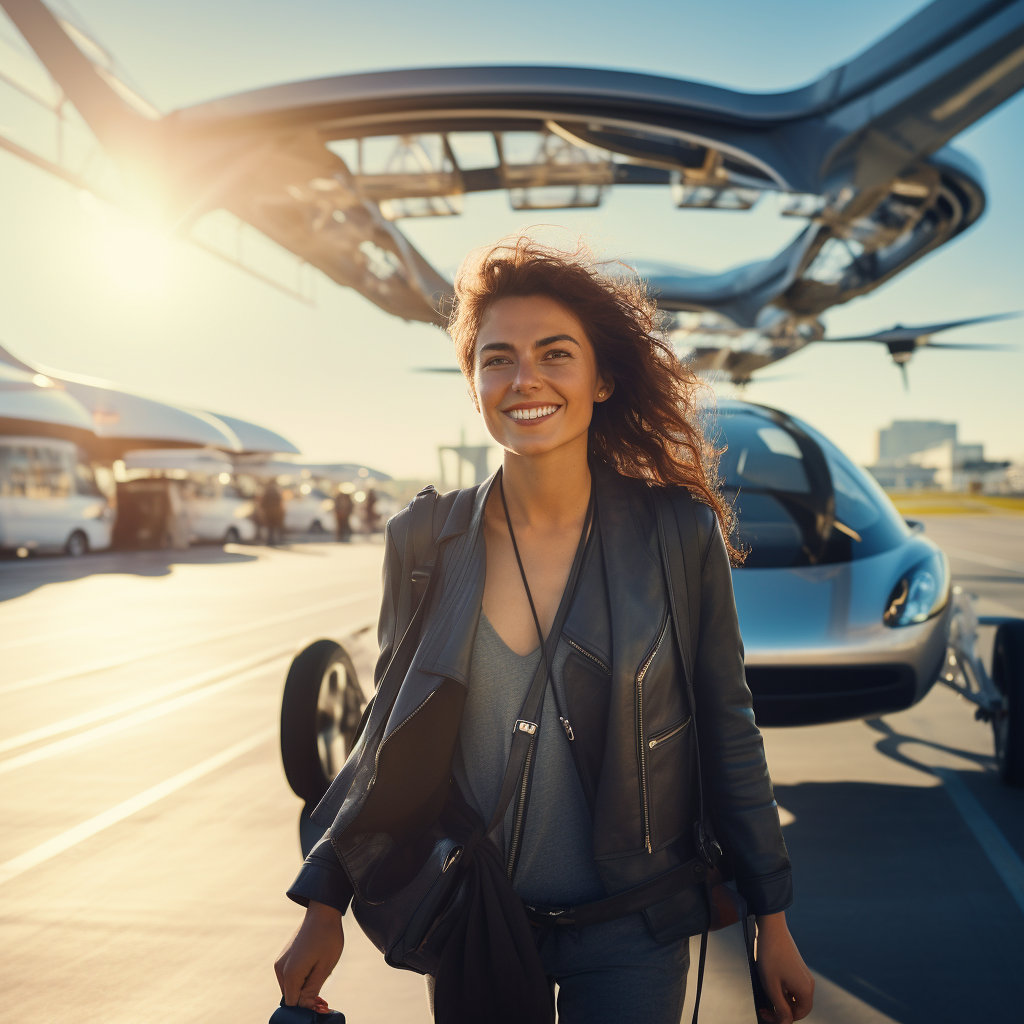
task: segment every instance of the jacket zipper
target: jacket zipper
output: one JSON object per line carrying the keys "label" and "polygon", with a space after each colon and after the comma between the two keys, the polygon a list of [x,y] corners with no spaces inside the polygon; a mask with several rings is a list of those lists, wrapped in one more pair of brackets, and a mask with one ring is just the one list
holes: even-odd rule
{"label": "jacket zipper", "polygon": [[371,790],[375,783],[378,773],[380,757],[385,745],[418,714],[434,695],[436,690],[430,693],[421,703],[378,747],[375,758],[374,772],[367,786],[367,791]]}
{"label": "jacket zipper", "polygon": [[599,658],[574,641],[563,633],[563,637],[571,647],[599,666],[605,673],[610,674],[610,668]]}
{"label": "jacket zipper", "polygon": [[642,688],[643,680],[663,641],[667,631],[669,621],[667,616],[653,648],[641,664],[636,676],[637,730],[637,745],[640,771],[645,847],[648,853],[652,852],[650,833],[650,823],[643,721],[643,697]]}
{"label": "jacket zipper", "polygon": [[679,733],[690,724],[691,718],[688,716],[685,720],[659,734],[656,735],[649,740],[647,745],[649,749],[654,749],[662,743],[670,739]]}
{"label": "jacket zipper", "polygon": [[510,882],[513,875],[523,822],[533,750],[535,741],[535,736],[531,741],[526,754],[515,818],[510,842],[509,855],[507,863],[507,875]]}

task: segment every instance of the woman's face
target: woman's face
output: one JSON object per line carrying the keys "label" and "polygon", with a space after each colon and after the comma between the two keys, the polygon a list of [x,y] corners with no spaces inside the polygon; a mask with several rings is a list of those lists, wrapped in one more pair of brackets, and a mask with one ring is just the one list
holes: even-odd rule
{"label": "woman's face", "polygon": [[501,299],[490,306],[483,318],[476,342],[474,384],[481,412],[490,435],[506,449],[522,456],[541,455],[585,436],[590,425],[594,403],[608,399],[613,386],[599,375],[594,349],[576,317],[555,300],[543,295]]}

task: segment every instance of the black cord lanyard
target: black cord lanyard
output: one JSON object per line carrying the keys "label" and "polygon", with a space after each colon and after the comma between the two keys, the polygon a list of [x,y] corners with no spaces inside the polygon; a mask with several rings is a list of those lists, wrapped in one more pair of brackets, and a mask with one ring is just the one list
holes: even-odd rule
{"label": "black cord lanyard", "polygon": [[[555,690],[551,674],[551,661],[536,609],[515,536],[505,495],[503,484],[503,471],[499,476],[499,489],[506,522],[513,548],[533,617],[541,651],[541,656],[544,660],[546,678]],[[588,538],[594,512],[594,488],[592,479],[589,501],[581,534],[578,544],[575,562],[579,563]],[[550,653],[552,658],[554,654],[554,644]]]}

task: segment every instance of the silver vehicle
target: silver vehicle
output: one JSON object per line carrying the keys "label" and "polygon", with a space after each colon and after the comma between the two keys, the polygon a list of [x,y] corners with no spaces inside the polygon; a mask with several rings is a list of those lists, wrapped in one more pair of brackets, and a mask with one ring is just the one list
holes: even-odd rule
{"label": "silver vehicle", "polygon": [[[722,401],[715,422],[724,451],[721,466],[724,489],[737,508],[739,544],[747,550],[746,564],[732,573],[755,715],[760,726],[791,726],[873,717],[908,708],[925,696],[937,681],[949,685],[975,706],[975,715],[992,723],[1000,772],[1005,782],[1024,786],[1024,620],[976,617],[970,596],[951,586],[948,560],[917,523],[905,521],[873,478],[810,426],[780,411],[740,401]],[[297,794],[315,803],[340,768],[352,740],[365,702],[349,658],[338,643],[320,640],[301,653],[291,665],[282,714],[282,747],[287,776]],[[975,650],[979,624],[997,627],[991,674]]]}
{"label": "silver vehicle", "polygon": [[[909,707],[923,698],[937,681],[950,686],[976,707],[976,715],[993,723],[996,754],[1004,781],[1024,786],[1024,620],[976,617],[970,597],[951,585],[947,556],[923,533],[922,524],[904,521],[874,479],[810,426],[777,410],[738,401],[724,401],[717,410],[721,444],[728,446],[721,464],[724,487],[737,508],[739,542],[748,550],[745,565],[732,574],[757,722],[763,726],[799,725],[872,717]],[[992,674],[987,671],[975,649],[978,625],[996,626]]]}

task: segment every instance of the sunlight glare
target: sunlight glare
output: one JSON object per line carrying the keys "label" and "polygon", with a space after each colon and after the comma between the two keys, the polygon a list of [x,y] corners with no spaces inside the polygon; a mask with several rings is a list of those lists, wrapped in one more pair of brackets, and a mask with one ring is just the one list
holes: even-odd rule
{"label": "sunlight glare", "polygon": [[89,215],[93,228],[90,239],[90,254],[95,264],[116,287],[134,294],[151,296],[164,286],[169,272],[171,259],[171,241],[165,234],[117,209],[99,201],[92,193],[82,191],[79,198],[82,209]]}

